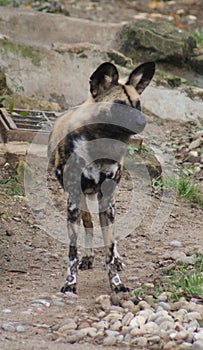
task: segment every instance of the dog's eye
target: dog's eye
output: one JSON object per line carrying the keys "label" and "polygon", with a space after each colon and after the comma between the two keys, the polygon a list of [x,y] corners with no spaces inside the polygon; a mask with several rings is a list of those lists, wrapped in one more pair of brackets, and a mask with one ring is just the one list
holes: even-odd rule
{"label": "dog's eye", "polygon": [[140,101],[137,101],[136,103],[136,107],[135,105],[136,109],[138,109],[140,112],[141,110],[141,105]]}
{"label": "dog's eye", "polygon": [[126,105],[126,102],[121,100],[115,100],[114,103],[123,104],[121,105]]}

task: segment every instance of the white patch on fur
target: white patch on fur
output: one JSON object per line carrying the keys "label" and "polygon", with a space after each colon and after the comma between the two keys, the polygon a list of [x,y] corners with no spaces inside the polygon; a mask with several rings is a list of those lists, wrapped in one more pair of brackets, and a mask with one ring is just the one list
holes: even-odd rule
{"label": "white patch on fur", "polygon": [[100,173],[99,169],[95,166],[93,165],[95,164],[91,164],[90,166],[83,168],[83,173],[87,179],[94,180],[95,184],[98,184],[100,179]]}
{"label": "white patch on fur", "polygon": [[114,286],[117,286],[121,284],[121,282],[120,278],[118,274],[116,274],[116,275],[112,277],[111,282]]}
{"label": "white patch on fur", "polygon": [[113,176],[112,174],[112,179],[114,179],[119,168],[119,164],[117,163],[113,163],[113,164],[108,166],[107,176],[108,174],[109,176],[112,172]]}
{"label": "white patch on fur", "polygon": [[116,258],[121,259],[121,258],[118,252],[117,247],[117,242],[115,239],[114,246],[114,258]]}
{"label": "white patch on fur", "polygon": [[87,145],[88,141],[84,138],[86,137],[81,136],[81,138],[74,141],[74,152],[78,157],[83,158],[86,164],[90,163],[90,158],[88,152]]}
{"label": "white patch on fur", "polygon": [[72,203],[74,204],[71,204],[68,208],[69,211],[73,211],[77,208],[76,204]]}

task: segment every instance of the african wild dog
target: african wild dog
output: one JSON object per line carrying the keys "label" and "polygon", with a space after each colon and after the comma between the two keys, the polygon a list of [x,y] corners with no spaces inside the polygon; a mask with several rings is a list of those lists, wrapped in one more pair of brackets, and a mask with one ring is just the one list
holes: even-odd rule
{"label": "african wild dog", "polygon": [[[121,282],[118,272],[122,267],[116,247],[116,241],[114,237],[115,201],[115,189],[121,178],[123,163],[123,159],[126,149],[125,147],[132,135],[141,132],[145,126],[145,120],[141,112],[140,95],[150,82],[154,74],[155,65],[152,61],[142,64],[132,71],[124,85],[118,82],[118,70],[112,63],[106,62],[99,66],[90,78],[90,89],[91,95],[85,103],[66,112],[57,120],[50,135],[48,151],[48,155],[55,170],[56,176],[68,195],[67,220],[69,240],[69,263],[66,281],[61,291],[63,292],[70,291],[76,294],[76,285],[77,269],[87,269],[92,268],[94,256],[92,243],[93,235],[93,226],[92,217],[87,205],[86,199],[88,195],[96,194],[98,203],[100,224],[106,249],[106,266],[109,278],[111,289],[116,292],[129,290]],[[85,231],[85,238],[86,246],[84,255],[79,263],[77,251],[77,244],[78,226],[82,218]]]}

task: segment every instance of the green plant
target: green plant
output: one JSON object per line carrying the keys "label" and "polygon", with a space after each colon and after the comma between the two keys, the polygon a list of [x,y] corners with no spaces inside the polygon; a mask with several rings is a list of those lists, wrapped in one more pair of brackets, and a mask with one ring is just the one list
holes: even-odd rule
{"label": "green plant", "polygon": [[171,300],[175,301],[179,300],[183,296],[189,299],[193,297],[199,298],[203,299],[203,255],[199,254],[196,254],[196,260],[193,266],[189,265],[190,266],[175,266],[165,271],[165,275],[161,279],[156,286],[155,295],[157,296],[164,292],[168,292]]}
{"label": "green plant", "polygon": [[19,6],[17,2],[18,1],[12,0],[0,0],[0,6],[11,6],[15,7]]}
{"label": "green plant", "polygon": [[129,145],[128,147],[128,151],[129,155],[133,156],[134,154],[138,152],[141,153],[149,153],[149,150],[148,146],[146,146],[143,142],[140,148],[136,147],[138,146]]}
{"label": "green plant", "polygon": [[17,175],[14,175],[8,179],[4,179],[0,181],[1,186],[2,185],[6,185],[5,193],[8,195],[22,195],[23,193],[22,188],[21,190],[20,184],[18,180]]}
{"label": "green plant", "polygon": [[180,172],[180,176],[169,177],[165,177],[164,180],[164,186],[174,188],[180,196],[186,198],[190,203],[199,207],[203,207],[203,197],[200,191],[200,184],[195,182],[193,176],[193,170],[191,169],[182,169]]}
{"label": "green plant", "polygon": [[200,29],[197,28],[193,33],[194,36],[198,45],[199,46],[203,46],[203,30],[202,28]]}
{"label": "green plant", "polygon": [[0,103],[4,101],[8,96],[9,95],[0,95]]}
{"label": "green plant", "polygon": [[156,194],[159,194],[163,189],[164,185],[162,180],[158,179],[152,178],[152,180],[151,180],[153,192]]}

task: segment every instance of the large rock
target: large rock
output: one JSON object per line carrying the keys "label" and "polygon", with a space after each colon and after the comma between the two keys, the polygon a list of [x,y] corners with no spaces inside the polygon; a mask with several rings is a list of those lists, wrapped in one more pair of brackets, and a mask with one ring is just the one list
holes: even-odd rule
{"label": "large rock", "polygon": [[188,60],[193,54],[193,50],[196,46],[196,41],[190,34],[180,29],[175,28],[170,22],[164,21],[159,21],[155,22],[148,20],[138,20],[138,21],[124,25],[118,33],[117,36],[119,50],[125,54],[133,58],[143,61],[144,60],[167,61],[174,64],[179,65]]}
{"label": "large rock", "polygon": [[105,61],[112,61],[117,64],[127,65],[131,62],[124,55],[113,50],[94,44],[83,43],[73,44],[68,44],[57,42],[53,43],[51,48],[32,46],[17,42],[13,39],[6,39],[0,39],[0,65],[7,77],[7,84],[10,89],[16,90],[28,96],[46,100],[56,102],[64,109],[72,105],[79,104],[87,98],[89,87],[89,77],[99,64]]}
{"label": "large rock", "polygon": [[68,17],[56,14],[41,13],[27,9],[23,9],[6,7],[0,7],[0,36],[3,34],[18,42],[22,42],[25,44],[40,46],[44,46],[48,48],[55,42],[67,43],[90,42],[94,44],[99,44],[106,47],[112,47],[112,41],[114,41],[116,33],[121,26],[121,24],[100,23],[92,21]]}

